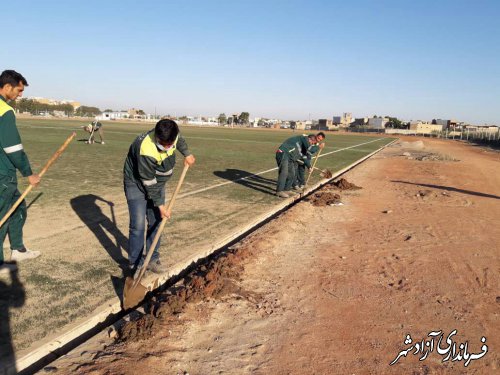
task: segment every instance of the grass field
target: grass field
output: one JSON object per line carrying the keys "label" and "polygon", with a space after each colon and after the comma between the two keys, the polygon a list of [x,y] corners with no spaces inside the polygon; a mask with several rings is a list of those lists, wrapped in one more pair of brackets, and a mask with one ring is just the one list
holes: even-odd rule
{"label": "grass field", "polygon": [[[80,130],[75,140],[42,180],[42,184],[28,198],[28,219],[25,229],[25,242],[28,247],[43,252],[40,258],[20,264],[20,279],[27,296],[23,307],[10,309],[10,325],[16,350],[24,349],[34,342],[56,332],[79,317],[91,314],[95,309],[121,293],[121,265],[125,265],[128,230],[128,213],[122,186],[122,167],[129,145],[137,135],[153,127],[149,124],[104,123],[105,144],[85,145],[86,133]],[[275,170],[232,183],[236,179],[276,168],[274,153],[281,142],[294,133],[283,130],[268,130],[184,127],[180,129],[197,160],[196,165],[188,173],[185,184],[163,237],[162,258],[167,265],[173,265],[196,251],[231,233],[255,217],[269,210],[280,199],[273,195],[277,174]],[[35,171],[39,169],[72,131],[84,123],[75,121],[28,120],[21,119],[18,123],[24,145]],[[336,171],[388,143],[392,139],[350,135],[337,135],[327,134],[325,156],[319,159],[318,166]],[[182,156],[179,155],[176,174],[167,189],[167,196],[172,190],[182,166]],[[319,181],[319,175],[313,176],[312,183]],[[334,152],[349,147],[353,148]]]}

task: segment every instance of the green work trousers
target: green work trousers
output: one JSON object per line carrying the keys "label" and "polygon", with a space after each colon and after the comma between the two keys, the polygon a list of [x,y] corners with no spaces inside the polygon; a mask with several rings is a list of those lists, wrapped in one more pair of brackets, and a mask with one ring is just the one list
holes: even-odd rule
{"label": "green work trousers", "polygon": [[[27,215],[27,210],[25,201],[23,201],[16,209],[0,229],[0,262],[4,261],[3,248],[3,244],[8,233],[11,249],[21,249],[24,247],[23,240],[23,228]],[[18,199],[21,195],[17,187],[17,180],[16,176],[8,176],[0,175],[0,220],[5,215]]]}
{"label": "green work trousers", "polygon": [[285,151],[286,152],[276,152],[276,159],[278,167],[278,179],[276,192],[286,191],[290,191],[294,182],[295,182],[296,176],[297,162],[290,157],[289,153]]}
{"label": "green work trousers", "polygon": [[304,186],[306,181],[305,176],[306,166],[304,165],[298,164],[297,169],[297,177],[296,181],[295,186]]}

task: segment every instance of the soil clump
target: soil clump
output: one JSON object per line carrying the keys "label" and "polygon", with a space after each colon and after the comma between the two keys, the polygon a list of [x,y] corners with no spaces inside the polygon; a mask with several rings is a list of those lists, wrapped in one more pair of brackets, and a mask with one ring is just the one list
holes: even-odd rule
{"label": "soil clump", "polygon": [[309,198],[304,199],[309,202],[314,206],[321,207],[337,204],[335,203],[337,203],[341,202],[340,198],[341,198],[339,194],[327,191],[323,191],[312,194]]}
{"label": "soil clump", "polygon": [[333,182],[330,184],[340,190],[358,190],[363,188],[356,185],[353,183],[351,183],[344,178],[340,178],[342,179]]}

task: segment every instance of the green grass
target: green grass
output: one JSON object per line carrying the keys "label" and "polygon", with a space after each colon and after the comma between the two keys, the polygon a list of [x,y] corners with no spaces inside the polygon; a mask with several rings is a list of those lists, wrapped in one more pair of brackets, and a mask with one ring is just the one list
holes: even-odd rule
{"label": "green grass", "polygon": [[[27,199],[28,204],[38,197],[28,212],[29,219],[26,225],[26,245],[42,252],[42,258],[20,264],[20,276],[27,294],[23,308],[10,310],[15,345],[18,350],[59,330],[77,317],[89,315],[96,308],[120,293],[120,288],[113,285],[113,278],[122,276],[115,259],[127,259],[123,243],[128,235],[128,218],[122,183],[122,168],[129,146],[137,135],[152,128],[153,124],[130,124],[106,122],[104,128],[106,144],[88,145],[81,141],[88,137],[80,128],[76,139],[43,178],[41,185]],[[280,201],[273,194],[277,174],[275,170],[241,183],[232,183],[179,199],[174,209],[173,220],[169,222],[162,239],[162,258],[167,265],[172,265],[233,232]],[[276,167],[275,151],[284,139],[295,134],[290,131],[244,129],[181,127],[181,131],[197,160],[195,166],[189,170],[181,195],[225,182],[240,176],[261,172]],[[73,130],[84,124],[78,121],[59,121],[20,119],[18,124],[25,148],[35,171],[39,170]],[[327,134],[326,145],[322,154],[363,143],[367,144],[319,158],[318,167],[337,171],[392,140],[387,138],[381,139],[356,135]],[[103,198],[89,203],[91,215],[82,223],[82,212],[77,215],[70,201],[83,196]],[[178,165],[174,176],[167,189],[167,197],[171,193],[182,166],[182,156],[178,154]],[[112,219],[110,206],[105,202],[113,202],[116,222]],[[310,184],[319,180],[316,173]],[[25,186],[25,179],[20,179],[20,186]]]}

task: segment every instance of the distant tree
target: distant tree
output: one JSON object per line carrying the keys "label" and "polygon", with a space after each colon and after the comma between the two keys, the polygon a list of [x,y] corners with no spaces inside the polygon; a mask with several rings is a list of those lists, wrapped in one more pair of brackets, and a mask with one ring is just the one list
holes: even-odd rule
{"label": "distant tree", "polygon": [[432,124],[437,124],[437,123],[436,119],[433,119],[431,123]]}
{"label": "distant tree", "polygon": [[188,119],[187,116],[181,116],[180,115],[179,120],[184,121],[186,121]]}
{"label": "distant tree", "polygon": [[106,112],[104,113],[109,112],[114,112],[113,109],[106,109],[102,112]]}
{"label": "distant tree", "polygon": [[147,114],[141,109],[140,108],[137,112],[138,115],[144,116]]}
{"label": "distant tree", "polygon": [[221,113],[218,117],[218,121],[220,125],[224,125],[227,124],[227,115],[226,117],[225,113]]}
{"label": "distant tree", "polygon": [[238,124],[238,116],[237,114],[233,114],[232,116],[228,118],[228,124],[233,125],[231,126],[236,125]]}
{"label": "distant tree", "polygon": [[389,120],[385,127],[388,127],[397,129],[401,129],[404,128],[403,122],[395,117],[393,117],[387,116],[388,120]]}
{"label": "distant tree", "polygon": [[249,117],[251,115],[247,112],[241,112],[240,116],[239,114],[238,122],[242,124],[248,124],[249,122]]}
{"label": "distant tree", "polygon": [[52,113],[55,111],[59,111],[63,112],[68,116],[74,114],[74,109],[72,105],[68,104],[53,104],[41,103],[37,101],[30,99],[22,98],[18,100],[11,103],[11,106],[20,112],[28,112],[32,114],[47,113]]}
{"label": "distant tree", "polygon": [[102,113],[99,108],[95,107],[85,106],[81,106],[76,110],[75,114],[79,116],[84,116],[89,117],[98,115]]}

